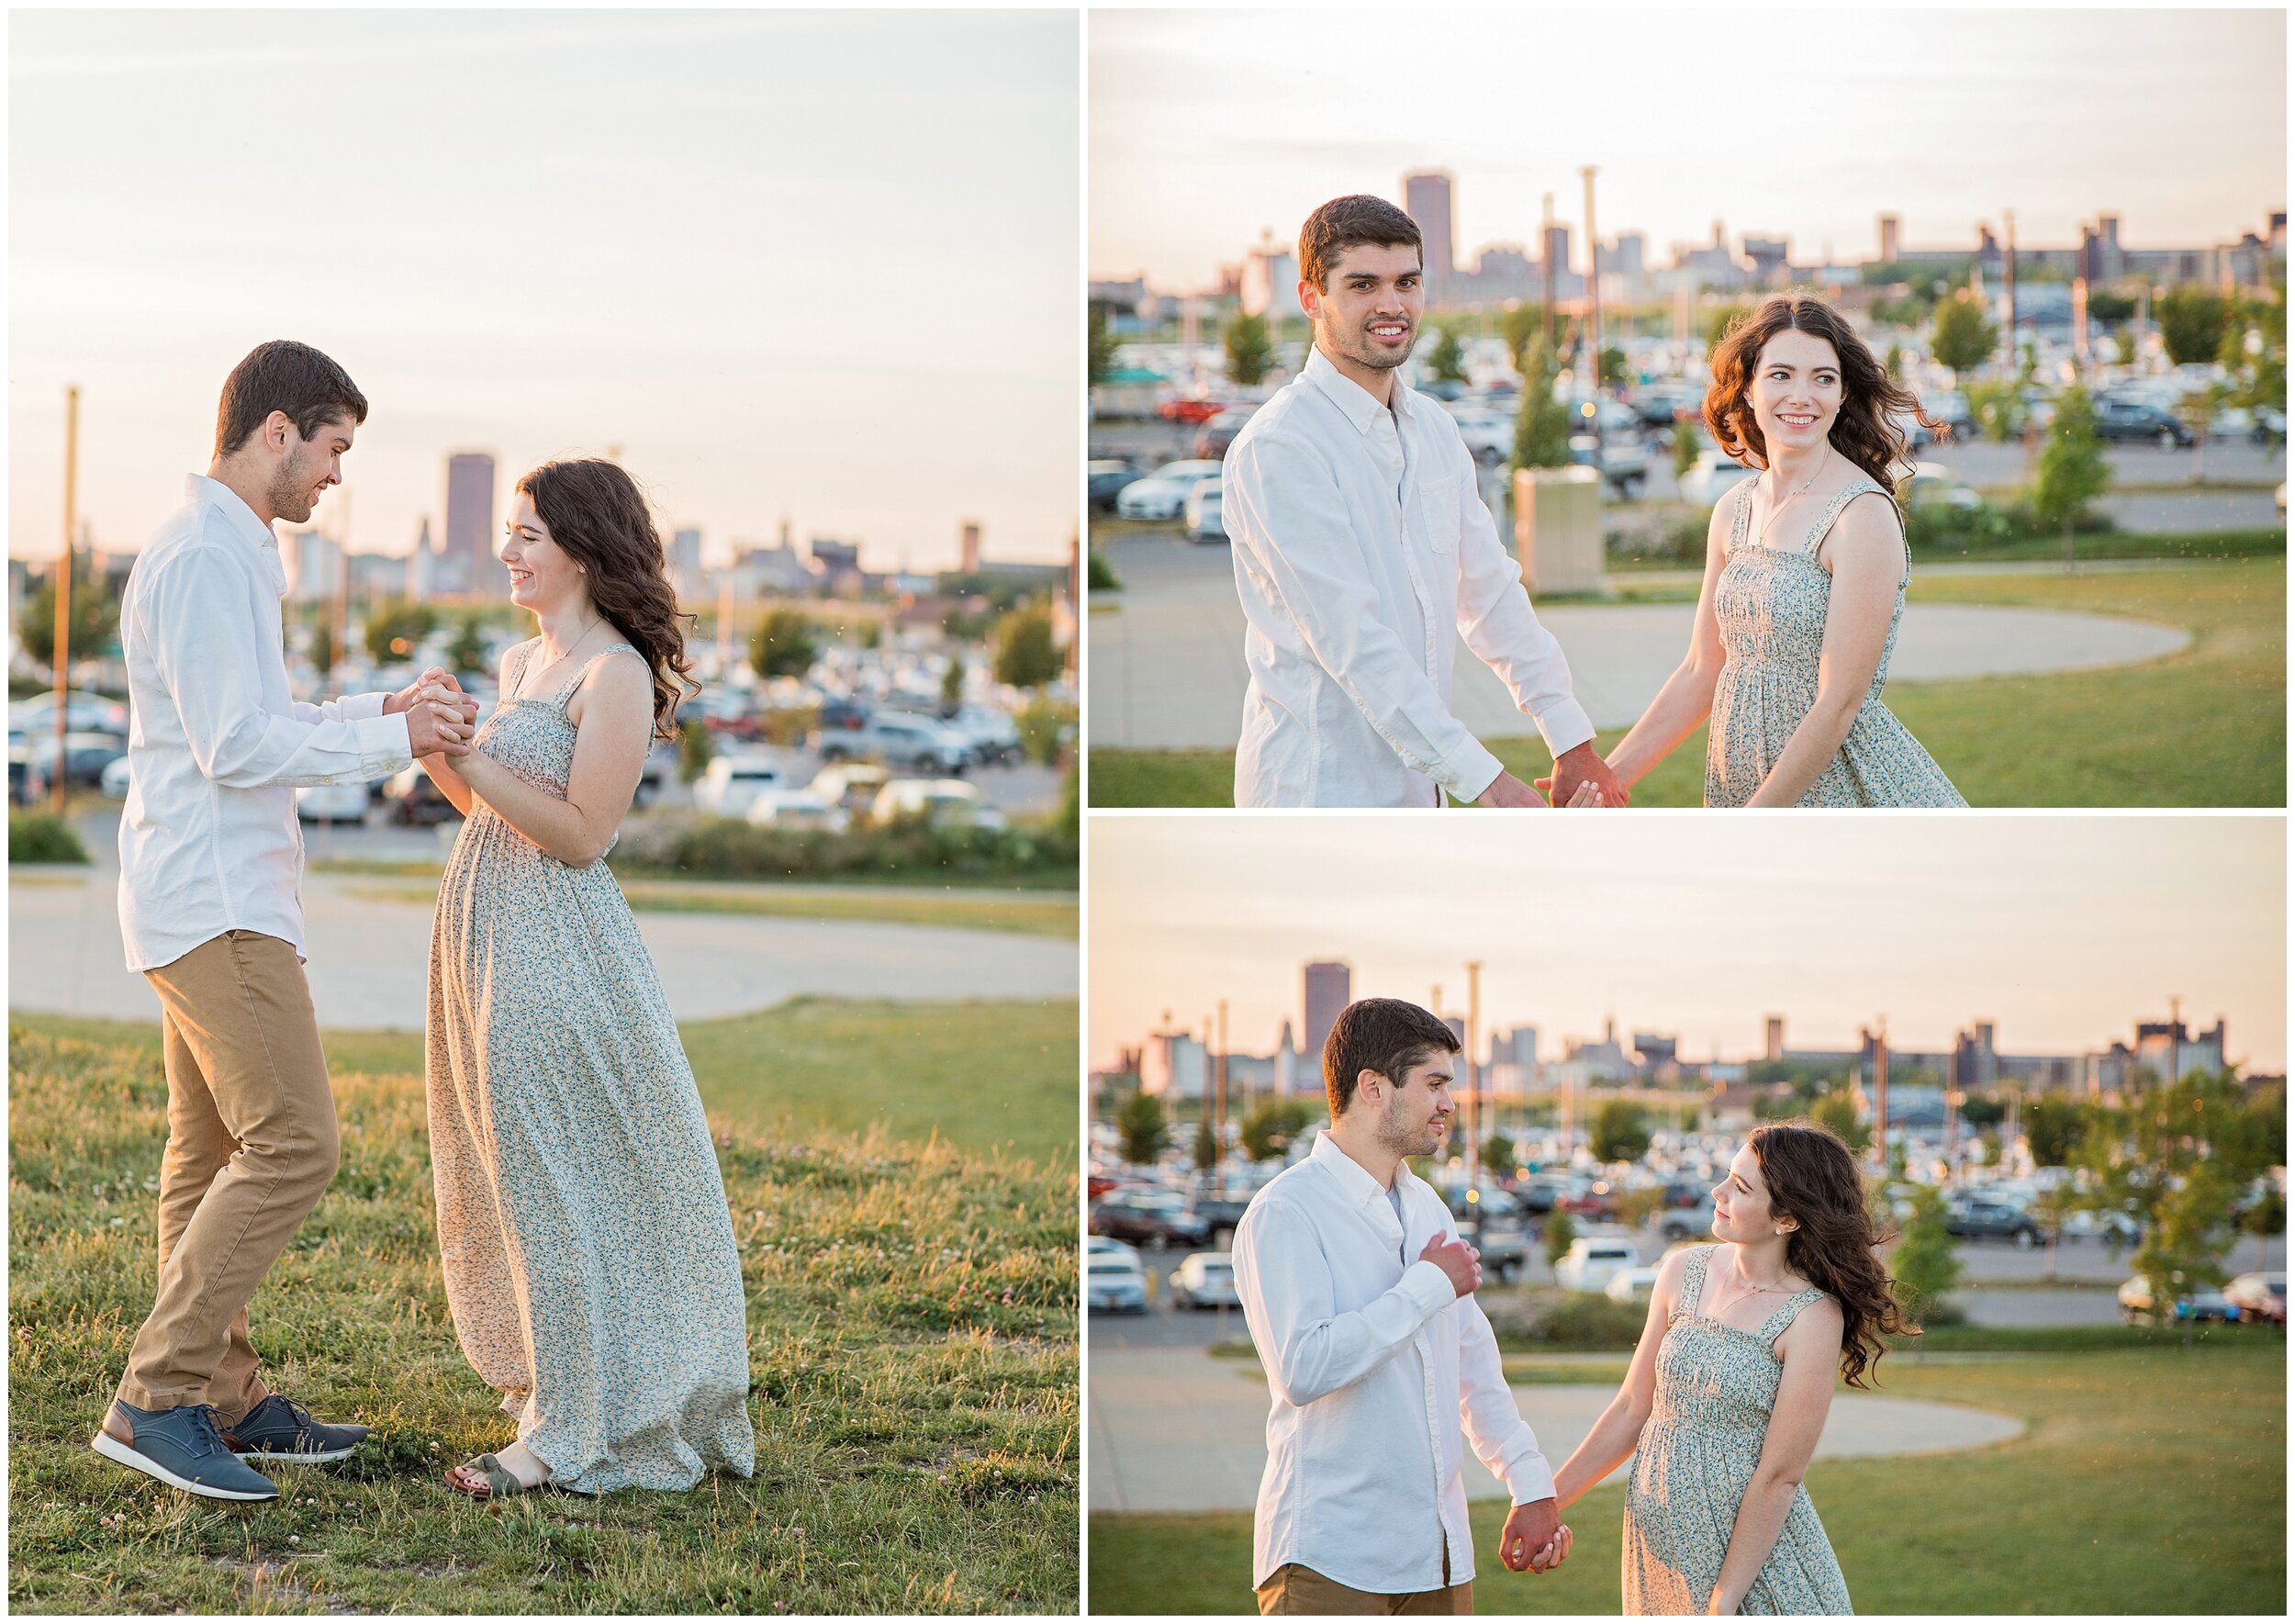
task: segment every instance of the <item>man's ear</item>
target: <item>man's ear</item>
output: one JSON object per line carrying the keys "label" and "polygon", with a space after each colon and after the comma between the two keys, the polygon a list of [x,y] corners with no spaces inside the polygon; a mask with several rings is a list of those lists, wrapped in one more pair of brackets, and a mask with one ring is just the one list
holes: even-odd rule
{"label": "man's ear", "polygon": [[1358,1098],[1373,1097],[1373,1085],[1382,1090],[1390,1086],[1390,1080],[1383,1073],[1371,1069],[1366,1068],[1358,1072],[1356,1093]]}

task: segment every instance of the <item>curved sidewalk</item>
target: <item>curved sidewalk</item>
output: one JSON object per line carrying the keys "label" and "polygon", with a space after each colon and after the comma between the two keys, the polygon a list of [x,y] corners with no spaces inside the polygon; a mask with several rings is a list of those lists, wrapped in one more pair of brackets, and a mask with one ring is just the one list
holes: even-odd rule
{"label": "curved sidewalk", "polygon": [[[678,1020],[704,1019],[765,1009],[802,995],[902,1001],[1036,1000],[1079,996],[1078,945],[1070,938],[890,924],[640,911],[636,920]],[[9,1006],[15,1011],[156,1021],[159,1006],[143,977],[127,970],[116,905],[117,867],[100,862],[92,870],[16,870],[9,887]],[[303,881],[309,979],[321,1025],[352,1029],[421,1030],[433,904],[358,894],[374,881],[306,872]]]}
{"label": "curved sidewalk", "polygon": [[[1089,1510],[1099,1511],[1250,1511],[1267,1460],[1263,1436],[1270,1400],[1258,1367],[1248,1361],[1215,1358],[1195,1349],[1093,1349],[1089,1356]],[[1837,1394],[1816,1452],[1822,1458],[1945,1452],[1996,1443],[2021,1435],[2024,1424],[2012,1417],[1964,1406],[1857,1394]],[[1615,1385],[1533,1384],[1511,1390],[1550,1462],[1559,1466],[1589,1431],[1616,1392]],[[1506,1490],[1469,1452],[1465,1471],[1469,1498],[1500,1498]]]}

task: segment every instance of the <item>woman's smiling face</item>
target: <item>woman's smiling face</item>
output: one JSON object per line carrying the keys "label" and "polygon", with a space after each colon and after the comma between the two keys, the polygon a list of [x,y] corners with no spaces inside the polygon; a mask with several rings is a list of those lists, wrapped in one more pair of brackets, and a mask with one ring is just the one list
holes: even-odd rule
{"label": "woman's smiling face", "polygon": [[1758,1159],[1750,1144],[1741,1147],[1722,1181],[1714,1188],[1715,1217],[1712,1230],[1718,1239],[1749,1243],[1774,1237],[1779,1224],[1772,1210],[1770,1193],[1763,1181]]}
{"label": "woman's smiling face", "polygon": [[1829,340],[1786,327],[1765,342],[1749,386],[1749,400],[1756,426],[1774,456],[1777,451],[1809,449],[1825,444],[1843,402],[1844,386],[1839,355]]}

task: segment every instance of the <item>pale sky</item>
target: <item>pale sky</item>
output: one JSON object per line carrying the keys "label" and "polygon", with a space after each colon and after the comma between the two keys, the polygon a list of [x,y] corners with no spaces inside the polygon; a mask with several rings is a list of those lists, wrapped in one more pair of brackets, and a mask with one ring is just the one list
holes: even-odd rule
{"label": "pale sky", "polygon": [[1584,269],[1583,165],[1596,165],[1599,234],[1641,230],[1649,264],[1668,264],[1674,241],[1709,241],[1718,218],[1733,247],[1745,233],[1789,237],[1796,263],[1875,256],[1878,213],[1898,213],[1907,247],[1973,246],[1976,223],[2015,210],[2020,244],[2076,246],[2081,222],[2118,210],[2128,247],[2211,245],[2256,230],[2286,203],[2285,11],[1642,10],[1588,5],[1562,11],[1094,11],[1090,18],[1091,273],[1186,292],[1206,285],[1269,230],[1289,243],[1313,207],[1350,191],[1400,199],[1402,174],[1421,166],[1452,171],[1460,262],[1494,240],[1536,245],[1542,194],[1551,192]]}
{"label": "pale sky", "polygon": [[953,566],[961,520],[982,520],[988,556],[1062,561],[1075,521],[1079,353],[1078,18],[1067,12],[371,12],[297,8],[256,12],[16,12],[10,17],[10,551],[51,556],[61,539],[64,386],[82,386],[80,509],[104,547],[137,547],[180,500],[183,475],[207,468],[221,380],[259,341],[295,337],[334,355],[370,398],[372,413],[316,520],[334,529],[348,491],[353,551],[409,552],[421,515],[439,527],[448,453],[487,449],[498,457],[498,527],[511,480],[539,460],[616,447],[671,524],[700,524],[711,556],[735,537],[770,541],[787,514],[797,536],[857,537],[876,567]]}
{"label": "pale sky", "polygon": [[1765,1014],[1786,1015],[1788,1047],[1853,1047],[1859,1028],[1883,1015],[1899,1049],[1948,1050],[1957,1031],[1989,1017],[2004,1053],[2078,1053],[2131,1038],[2137,1019],[2165,1019],[2172,994],[2199,1026],[2226,1015],[2233,1055],[2263,1071],[2285,1069],[2285,827],[2281,817],[1883,816],[1797,817],[1131,816],[1094,816],[1090,854],[1090,1058],[1102,1067],[1172,1015],[1197,1033],[1224,996],[1237,1051],[1270,1053],[1283,1018],[1300,1019],[1302,964],[1330,957],[1352,961],[1355,994],[1427,1001],[1439,984],[1446,1014],[1466,1013],[1466,961],[1481,958],[1483,1028],[1536,1025],[1542,1056],[1560,1056],[1564,1038],[1599,1036],[1603,1024],[1679,1035],[1685,1058],[1758,1056]]}

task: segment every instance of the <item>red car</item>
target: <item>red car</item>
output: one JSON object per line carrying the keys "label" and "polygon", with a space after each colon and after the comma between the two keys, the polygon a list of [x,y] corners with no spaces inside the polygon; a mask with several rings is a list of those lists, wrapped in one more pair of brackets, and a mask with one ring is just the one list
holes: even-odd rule
{"label": "red car", "polygon": [[1178,398],[1163,402],[1159,408],[1159,415],[1166,420],[1191,425],[1203,424],[1226,409],[1224,404],[1217,401]]}

